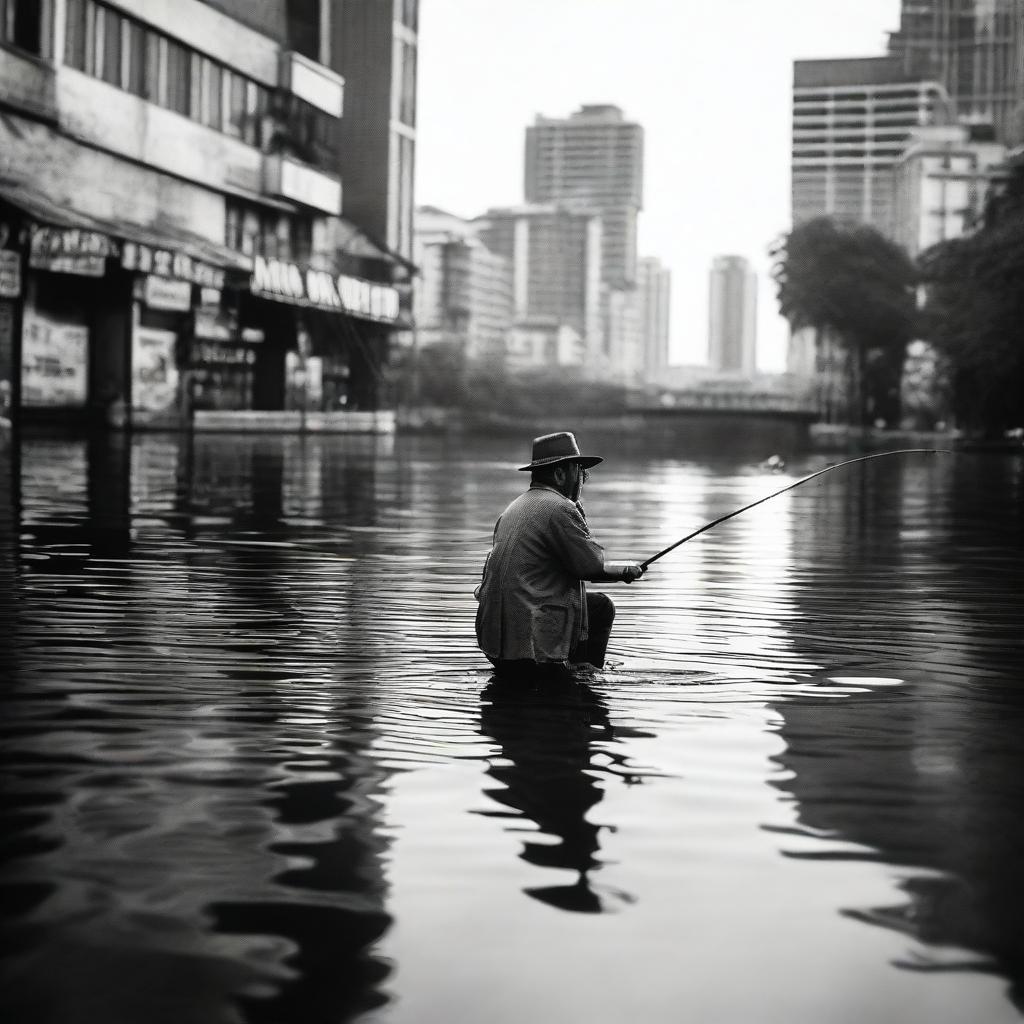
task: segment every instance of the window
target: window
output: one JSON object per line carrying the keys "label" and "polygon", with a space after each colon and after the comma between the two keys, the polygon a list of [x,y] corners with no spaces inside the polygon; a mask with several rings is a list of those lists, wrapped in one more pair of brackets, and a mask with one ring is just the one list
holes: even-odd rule
{"label": "window", "polygon": [[418,14],[418,0],[395,0],[400,8],[400,20],[403,25],[415,31],[417,30]]}
{"label": "window", "polygon": [[147,42],[145,29],[140,23],[125,19],[125,72],[124,88],[135,95],[144,98],[148,98],[147,83]]}
{"label": "window", "polygon": [[416,109],[416,47],[402,41],[399,51],[401,55],[399,109],[399,120],[410,127],[415,125]]}
{"label": "window", "polygon": [[[86,39],[87,35],[86,18],[86,0],[67,0],[66,17],[65,50],[65,62],[71,67],[81,71],[86,69]],[[5,1],[0,0],[0,10]]]}
{"label": "window", "polygon": [[312,222],[308,219],[281,213],[239,200],[229,199],[226,206],[226,234],[225,241],[228,246],[249,256],[259,255],[291,262],[307,262],[310,256],[312,245]]}
{"label": "window", "polygon": [[98,77],[112,85],[121,87],[122,83],[121,73],[122,53],[122,17],[112,10],[100,8],[97,13],[96,24],[96,43],[97,51],[101,56],[98,68]]}
{"label": "window", "polygon": [[162,73],[163,83],[165,90],[163,94],[164,105],[170,109],[186,116],[190,113],[191,82],[190,77],[190,52],[182,45],[169,39],[161,39]]}
{"label": "window", "polygon": [[32,54],[42,55],[42,12],[40,0],[0,0],[0,40]]}
{"label": "window", "polygon": [[287,0],[286,8],[288,45],[293,50],[315,61],[320,60],[320,0]]}
{"label": "window", "polygon": [[223,130],[228,134],[241,139],[244,134],[246,118],[246,81],[241,76],[225,69],[223,73],[223,97],[224,117]]}

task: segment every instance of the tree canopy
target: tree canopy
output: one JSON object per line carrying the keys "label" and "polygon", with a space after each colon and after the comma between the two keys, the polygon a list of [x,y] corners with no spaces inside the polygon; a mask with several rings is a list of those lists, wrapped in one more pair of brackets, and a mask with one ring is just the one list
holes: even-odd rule
{"label": "tree canopy", "polygon": [[915,302],[916,268],[905,250],[869,225],[843,222],[825,216],[801,223],[775,243],[770,250],[781,313],[795,330],[806,327],[835,333],[846,350],[852,392],[860,397],[851,413],[861,419],[882,415],[888,420],[898,419],[898,382],[907,343],[914,337],[916,319]]}

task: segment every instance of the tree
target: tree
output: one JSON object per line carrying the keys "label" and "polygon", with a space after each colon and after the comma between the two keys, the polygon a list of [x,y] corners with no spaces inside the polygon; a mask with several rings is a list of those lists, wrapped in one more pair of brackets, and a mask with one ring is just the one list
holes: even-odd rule
{"label": "tree", "polygon": [[820,346],[826,335],[834,335],[842,348],[851,397],[848,418],[867,424],[880,417],[890,423],[899,421],[899,381],[907,345],[914,336],[916,319],[915,300],[916,269],[905,250],[868,225],[842,222],[822,216],[800,224],[770,247],[780,311],[794,330],[812,328]]}
{"label": "tree", "polygon": [[989,196],[984,223],[975,233],[936,244],[919,258],[926,299],[923,314],[923,333],[946,361],[954,415],[962,428],[991,437],[1000,436],[1004,431],[1024,425],[1024,158],[1010,165]]}

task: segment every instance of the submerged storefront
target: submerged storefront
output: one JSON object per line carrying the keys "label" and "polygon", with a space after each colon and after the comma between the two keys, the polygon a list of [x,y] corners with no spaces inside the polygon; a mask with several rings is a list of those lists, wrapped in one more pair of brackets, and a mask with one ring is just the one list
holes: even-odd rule
{"label": "submerged storefront", "polygon": [[[395,286],[276,259],[256,256],[248,290],[240,296],[235,341],[207,351],[207,360],[218,357],[220,380],[234,382],[221,390],[219,406],[196,399],[194,421],[196,429],[245,428],[387,433],[394,430],[394,411],[381,408],[381,381],[391,333],[401,325],[401,294]],[[235,397],[234,417],[224,398],[229,393]]]}

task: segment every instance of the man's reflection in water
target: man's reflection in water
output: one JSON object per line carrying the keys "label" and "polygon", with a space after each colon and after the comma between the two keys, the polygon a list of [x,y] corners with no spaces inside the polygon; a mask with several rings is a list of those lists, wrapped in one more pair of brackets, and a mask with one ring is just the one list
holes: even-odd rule
{"label": "man's reflection in water", "polygon": [[[625,758],[606,747],[615,736],[602,698],[586,685],[570,681],[544,683],[543,687],[493,679],[482,692],[481,731],[501,746],[500,754],[487,773],[502,785],[484,790],[490,798],[514,812],[488,811],[482,813],[518,820],[522,816],[534,821],[543,835],[559,841],[528,840],[523,844],[522,859],[537,866],[575,871],[579,876],[573,884],[527,888],[526,895],[563,910],[596,913],[613,909],[615,904],[634,902],[630,895],[590,883],[590,874],[602,865],[598,858],[600,826],[588,821],[587,814],[602,799],[603,787],[594,774],[625,765]],[[598,752],[609,765],[591,763]]]}

